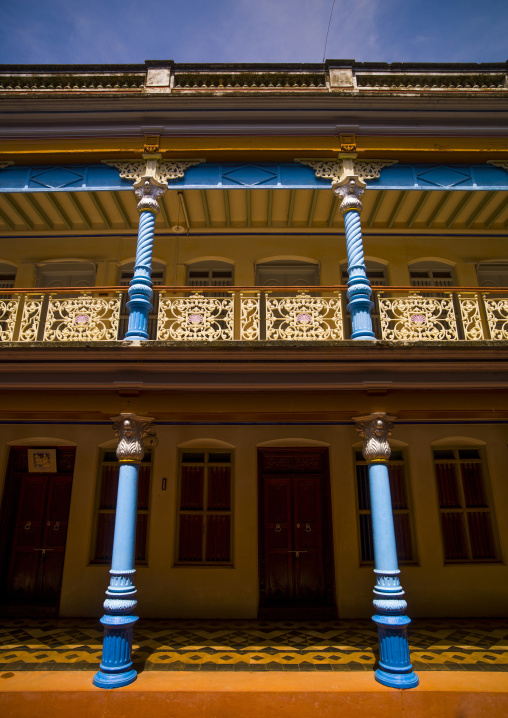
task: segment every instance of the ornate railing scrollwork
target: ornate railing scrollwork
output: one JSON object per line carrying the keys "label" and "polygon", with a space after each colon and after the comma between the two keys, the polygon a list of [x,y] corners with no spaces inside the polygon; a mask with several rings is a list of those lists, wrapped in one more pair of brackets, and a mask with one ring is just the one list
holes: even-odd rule
{"label": "ornate railing scrollwork", "polygon": [[158,315],[158,339],[167,340],[211,341],[216,340],[234,340],[234,297],[220,298],[207,296],[197,292],[188,297],[168,297],[162,292],[160,296]]}
{"label": "ornate railing scrollwork", "polygon": [[503,299],[495,298],[488,298],[486,294],[483,295],[484,303],[491,340],[508,340],[508,298]]}
{"label": "ornate railing scrollwork", "polygon": [[44,341],[104,341],[117,339],[119,321],[121,298],[120,294],[113,298],[94,298],[86,293],[76,298],[65,298],[61,299],[50,296],[48,306],[44,330]]}
{"label": "ornate railing scrollwork", "polygon": [[394,298],[387,298],[378,293],[380,317],[382,340],[409,341],[457,340],[459,339],[452,297],[438,298],[412,294],[408,297]]}
{"label": "ornate railing scrollwork", "polygon": [[267,295],[266,302],[266,339],[274,340],[343,340],[343,333],[342,307],[340,295],[332,298],[313,297],[305,293],[300,293],[294,297],[273,298]]}
{"label": "ornate railing scrollwork", "polygon": [[20,300],[18,296],[17,298],[7,299],[0,299],[0,341],[8,342],[13,340],[15,327],[19,305]]}

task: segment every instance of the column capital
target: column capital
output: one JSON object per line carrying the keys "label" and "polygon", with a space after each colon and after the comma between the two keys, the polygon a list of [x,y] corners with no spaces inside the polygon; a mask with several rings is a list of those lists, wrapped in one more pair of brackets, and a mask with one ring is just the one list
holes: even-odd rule
{"label": "column capital", "polygon": [[149,211],[156,215],[159,213],[160,209],[158,198],[165,193],[167,186],[166,186],[159,182],[154,177],[144,176],[140,181],[135,183],[135,194],[140,200],[137,205],[138,212]]}
{"label": "column capital", "polygon": [[342,215],[351,210],[355,210],[361,213],[363,206],[360,198],[362,197],[365,191],[365,184],[358,177],[350,175],[338,183],[332,183],[333,191],[336,197],[340,197],[342,199],[339,209]]}
{"label": "column capital", "polygon": [[146,448],[154,448],[157,444],[157,438],[155,433],[155,429],[151,424],[155,420],[151,417],[138,416],[132,413],[123,413],[118,416],[112,417],[114,431],[118,439],[118,445],[116,450],[116,454],[119,462],[128,463],[139,463],[143,458]]}
{"label": "column capital", "polygon": [[355,422],[358,433],[364,440],[362,450],[362,454],[367,462],[387,462],[391,454],[391,449],[388,442],[388,438],[391,434],[393,426],[393,421],[397,418],[382,412],[375,412],[368,415],[352,418]]}

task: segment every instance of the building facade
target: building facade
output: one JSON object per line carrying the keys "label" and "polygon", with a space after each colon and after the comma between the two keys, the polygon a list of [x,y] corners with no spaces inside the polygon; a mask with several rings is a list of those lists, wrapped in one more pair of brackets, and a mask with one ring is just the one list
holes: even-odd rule
{"label": "building facade", "polygon": [[329,61],[323,66],[195,66],[148,62],[144,66],[0,67],[2,122],[0,185],[1,477],[3,492],[0,526],[2,594],[5,612],[47,611],[63,616],[100,616],[111,562],[119,470],[114,422],[123,414],[149,418],[157,437],[139,458],[135,550],[140,613],[151,617],[370,616],[375,546],[367,459],[355,419],[381,415],[392,453],[386,455],[399,566],[411,616],[505,616],[508,603],[507,365],[508,349],[508,204],[507,65],[392,65]]}

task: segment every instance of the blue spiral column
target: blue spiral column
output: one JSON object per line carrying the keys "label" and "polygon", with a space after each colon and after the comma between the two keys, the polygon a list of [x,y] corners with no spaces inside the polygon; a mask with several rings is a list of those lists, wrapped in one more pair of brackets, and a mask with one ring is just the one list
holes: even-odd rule
{"label": "blue spiral column", "polygon": [[136,680],[137,674],[131,660],[133,636],[133,627],[139,616],[134,615],[137,606],[136,589],[134,584],[135,566],[135,546],[139,465],[144,455],[145,445],[155,446],[156,441],[154,431],[151,425],[153,419],[126,413],[114,418],[114,429],[119,439],[117,450],[117,457],[120,463],[110,583],[104,604],[105,615],[100,619],[104,629],[103,651],[100,669],[93,679],[94,686],[110,689],[127,685]]}
{"label": "blue spiral column", "polygon": [[148,316],[153,307],[152,302],[153,294],[151,277],[155,222],[156,216],[160,209],[156,198],[165,192],[165,188],[151,178],[144,178],[141,185],[135,189],[136,194],[141,198],[137,206],[140,213],[136,257],[133,276],[128,291],[129,299],[127,306],[129,313],[128,329],[125,336],[125,340],[149,340],[148,327]]}
{"label": "blue spiral column", "polygon": [[364,194],[364,190],[353,177],[348,177],[340,183],[334,184],[334,193],[343,199],[339,209],[344,218],[348,264],[348,284],[347,297],[349,301],[347,308],[351,315],[352,325],[352,339],[363,340],[371,340],[376,338],[372,326],[371,312],[374,305],[371,300],[372,290],[367,276],[364,258],[360,216],[362,206],[360,198]]}
{"label": "blue spiral column", "polygon": [[373,531],[375,570],[376,581],[373,604],[376,614],[372,617],[378,628],[379,648],[379,666],[375,673],[376,680],[386,686],[403,689],[414,688],[419,684],[419,679],[412,669],[407,632],[407,628],[411,621],[405,614],[407,604],[404,598],[404,592],[400,584],[388,469],[387,464],[391,451],[388,440],[392,428],[391,417],[383,413],[375,413],[368,416],[355,418],[357,429],[364,440],[362,452],[365,459],[368,463],[372,523]]}

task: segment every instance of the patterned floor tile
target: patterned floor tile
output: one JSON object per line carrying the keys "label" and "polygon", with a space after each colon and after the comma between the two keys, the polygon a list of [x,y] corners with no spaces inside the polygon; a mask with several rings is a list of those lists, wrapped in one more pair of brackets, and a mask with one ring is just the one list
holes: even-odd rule
{"label": "patterned floor tile", "polygon": [[[136,666],[148,670],[273,671],[373,670],[377,659],[377,631],[370,621],[340,621],[320,622],[234,620],[230,621],[166,620],[147,620],[139,621],[136,627],[133,660]],[[25,670],[97,670],[102,650],[102,630],[98,621],[91,619],[6,619],[0,625],[0,671]],[[412,661],[418,671],[457,670],[508,671],[508,619],[415,619],[409,632]]]}

